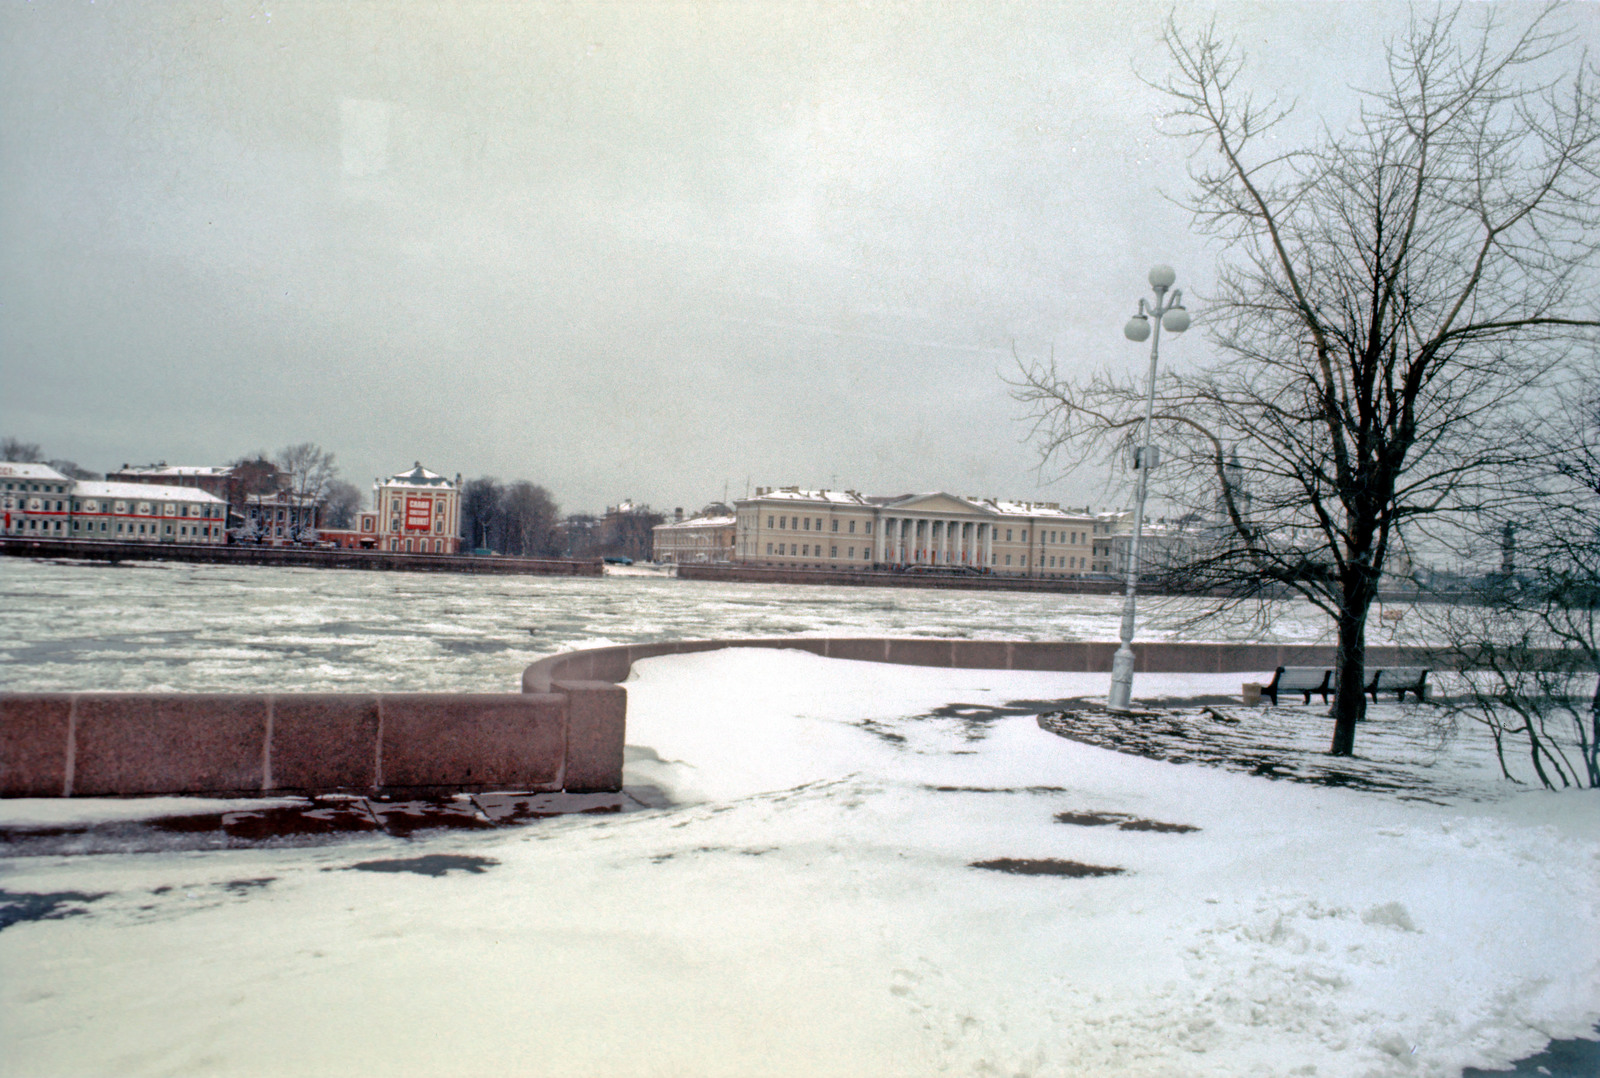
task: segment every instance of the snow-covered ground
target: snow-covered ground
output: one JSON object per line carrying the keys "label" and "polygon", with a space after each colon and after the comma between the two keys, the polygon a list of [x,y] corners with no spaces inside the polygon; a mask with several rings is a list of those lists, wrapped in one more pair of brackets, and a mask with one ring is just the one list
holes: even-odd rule
{"label": "snow-covered ground", "polygon": [[[659,786],[676,806],[609,817],[569,817],[509,830],[364,838],[312,847],[0,861],[0,890],[52,896],[51,919],[22,921],[0,931],[0,1075],[74,1074],[1117,1075],[1453,1075],[1527,1055],[1552,1037],[1589,1035],[1600,1012],[1600,796],[1498,789],[1494,798],[1436,797],[1442,805],[1125,756],[1048,734],[1028,715],[996,715],[984,706],[1103,693],[1105,676],[939,670],[826,660],[798,652],[738,650],[644,661],[630,683],[629,784]],[[1469,790],[1491,779],[1485,747],[1466,733],[1430,764]],[[1123,872],[1095,877],[1005,874],[971,866],[997,858],[1056,859]],[[1136,695],[1237,692],[1240,676],[1136,679]],[[411,858],[459,856],[445,875],[352,870]],[[0,825],[35,811],[39,803],[0,804]],[[1417,712],[1391,706],[1373,720],[1405,723]],[[1116,822],[1187,825],[1192,831],[1121,828]]]}

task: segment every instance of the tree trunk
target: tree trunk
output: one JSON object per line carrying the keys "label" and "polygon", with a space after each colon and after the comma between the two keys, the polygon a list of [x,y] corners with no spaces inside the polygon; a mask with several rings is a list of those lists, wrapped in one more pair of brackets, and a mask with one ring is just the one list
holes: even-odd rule
{"label": "tree trunk", "polygon": [[1365,686],[1365,629],[1371,598],[1348,601],[1338,617],[1338,647],[1335,670],[1337,677],[1334,710],[1335,725],[1330,753],[1336,756],[1353,756],[1356,726],[1365,716],[1366,705]]}

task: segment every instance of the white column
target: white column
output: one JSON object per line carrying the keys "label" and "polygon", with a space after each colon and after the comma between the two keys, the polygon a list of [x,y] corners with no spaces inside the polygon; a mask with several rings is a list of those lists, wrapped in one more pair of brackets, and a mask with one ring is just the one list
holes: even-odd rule
{"label": "white column", "polygon": [[878,534],[874,540],[875,556],[873,560],[880,564],[888,562],[889,538],[888,540],[890,522],[888,518],[880,518],[877,522]]}
{"label": "white column", "polygon": [[982,565],[988,567],[992,565],[993,559],[993,542],[995,525],[991,522],[984,525],[984,532],[982,548]]}
{"label": "white column", "polygon": [[948,520],[944,520],[941,525],[941,562],[945,564],[949,564],[951,559],[950,529],[953,522]]}

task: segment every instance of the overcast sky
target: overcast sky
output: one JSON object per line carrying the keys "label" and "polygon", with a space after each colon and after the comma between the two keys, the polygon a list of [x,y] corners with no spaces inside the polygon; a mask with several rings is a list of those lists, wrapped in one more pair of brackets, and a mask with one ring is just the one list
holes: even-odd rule
{"label": "overcast sky", "polygon": [[[544,483],[566,511],[597,510],[624,498],[689,508],[760,485],[832,486],[885,494],[932,490],[1103,505],[1116,499],[1101,461],[1040,475],[1021,412],[1000,378],[1022,357],[1054,353],[1065,368],[1142,368],[1148,353],[1121,336],[1153,262],[1173,263],[1198,315],[1215,256],[1162,194],[1183,194],[1187,146],[1160,134],[1161,100],[1137,78],[1165,71],[1158,33],[1168,4],[526,3],[3,3],[0,50],[0,430],[100,471],[128,463],[210,464],[308,439],[323,444],[357,485],[411,466]],[[1251,85],[1297,98],[1306,117],[1340,120],[1353,101],[1346,87],[1376,76],[1382,38],[1405,21],[1401,5],[1326,3],[1179,5],[1183,23],[1216,19],[1252,53]],[[1167,340],[1162,362],[1204,362],[1202,333]],[[1600,46],[1595,5],[1561,17]]]}

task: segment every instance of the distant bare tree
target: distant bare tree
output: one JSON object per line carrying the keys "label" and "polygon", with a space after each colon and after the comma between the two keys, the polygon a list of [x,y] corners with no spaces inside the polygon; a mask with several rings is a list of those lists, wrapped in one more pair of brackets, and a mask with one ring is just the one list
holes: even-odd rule
{"label": "distant bare tree", "polygon": [[666,520],[664,513],[653,510],[649,505],[625,501],[619,505],[609,508],[600,522],[598,540],[598,553],[604,556],[623,556],[638,561],[649,560],[653,549],[653,528]]}
{"label": "distant bare tree", "polygon": [[559,517],[559,509],[547,490],[540,486],[524,480],[512,483],[507,489],[500,508],[504,519],[505,553],[526,556],[548,556],[555,552],[553,529]]}
{"label": "distant bare tree", "polygon": [[82,467],[72,460],[60,459],[51,459],[47,463],[58,471],[70,478],[84,480],[98,480],[103,478],[103,473],[96,472]]}
{"label": "distant bare tree", "polygon": [[1476,604],[1429,609],[1428,629],[1475,659],[1463,676],[1466,693],[1444,701],[1451,719],[1468,718],[1484,726],[1493,738],[1503,775],[1515,778],[1506,751],[1522,751],[1542,786],[1600,788],[1600,387],[1600,364],[1595,364],[1582,384],[1573,387],[1563,406],[1553,406],[1532,434],[1547,451],[1530,456],[1515,486],[1521,497],[1490,532],[1502,535],[1502,568],[1484,578]]}
{"label": "distant bare tree", "polygon": [[[1216,521],[1212,542],[1190,573],[1195,582],[1247,593],[1298,594],[1327,613],[1337,629],[1337,685],[1331,753],[1349,755],[1363,715],[1367,621],[1388,559],[1401,546],[1470,520],[1506,495],[1499,478],[1527,449],[1515,441],[1515,412],[1570,355],[1574,342],[1593,339],[1592,297],[1579,289],[1600,241],[1600,125],[1590,67],[1574,56],[1560,85],[1537,77],[1571,42],[1547,28],[1550,10],[1504,36],[1488,11],[1479,27],[1458,33],[1459,11],[1421,15],[1387,47],[1387,81],[1367,93],[1356,121],[1298,148],[1284,147],[1275,128],[1290,110],[1254,98],[1240,83],[1243,57],[1211,27],[1191,38],[1169,23],[1166,39],[1174,74],[1159,87],[1172,103],[1170,131],[1193,142],[1193,219],[1224,245],[1218,292],[1206,305],[1215,362],[1165,372],[1158,387],[1154,428],[1163,447],[1162,493],[1182,509],[1205,511]],[[1045,457],[1114,452],[1137,441],[1146,388],[1133,378],[1066,378],[1049,362],[1024,367],[1014,393],[1033,408]]]}
{"label": "distant bare tree", "polygon": [[21,463],[43,462],[42,447],[37,443],[27,442],[9,436],[0,439],[0,460]]}
{"label": "distant bare tree", "polygon": [[355,485],[343,480],[336,479],[328,483],[323,502],[323,523],[328,527],[342,529],[352,528],[362,505],[362,496],[360,491]]}
{"label": "distant bare tree", "polygon": [[486,476],[467,481],[464,486],[461,503],[461,519],[463,534],[471,549],[492,549],[492,541],[502,516],[502,504],[505,494],[504,486],[495,478]]}
{"label": "distant bare tree", "polygon": [[300,506],[320,506],[326,497],[329,485],[338,477],[338,470],[334,462],[334,455],[314,443],[306,442],[285,447],[276,454],[273,461],[282,472],[289,476],[288,491]]}

